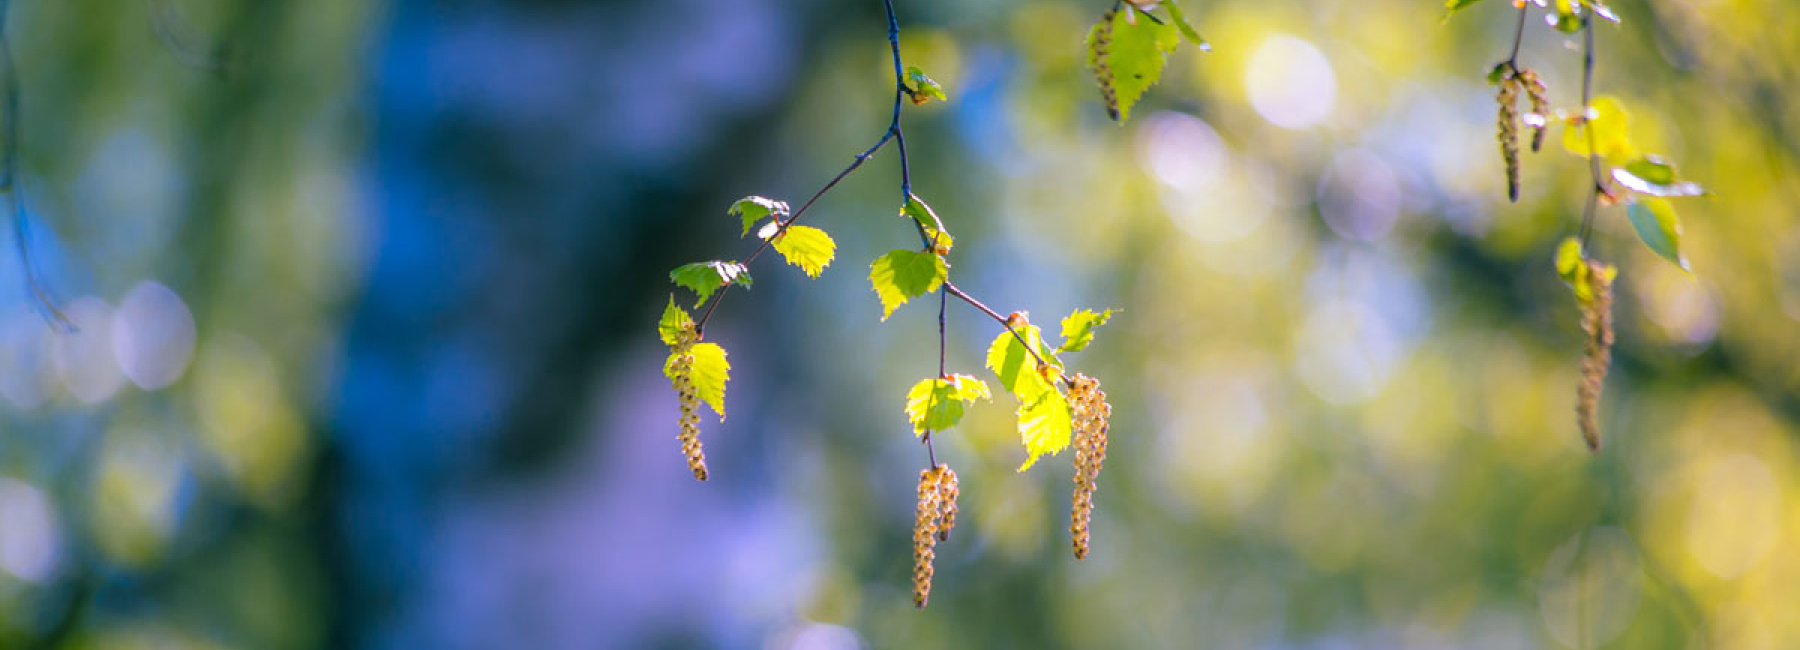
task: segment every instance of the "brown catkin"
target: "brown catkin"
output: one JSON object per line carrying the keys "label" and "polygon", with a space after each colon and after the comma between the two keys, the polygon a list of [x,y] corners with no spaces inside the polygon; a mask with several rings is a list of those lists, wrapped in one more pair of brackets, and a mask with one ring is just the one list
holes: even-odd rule
{"label": "brown catkin", "polygon": [[1114,19],[1117,11],[1107,10],[1089,36],[1089,64],[1095,72],[1103,103],[1110,118],[1116,121],[1120,119],[1120,111],[1115,88],[1113,71],[1108,63]]}
{"label": "brown catkin", "polygon": [[1074,554],[1077,559],[1085,559],[1090,547],[1090,527],[1094,493],[1097,488],[1097,478],[1106,454],[1108,421],[1111,411],[1097,380],[1083,374],[1077,374],[1072,379],[1069,394],[1072,410],[1072,422],[1074,430],[1075,469],[1070,528]]}
{"label": "brown catkin", "polygon": [[921,471],[918,489],[918,501],[913,539],[914,545],[913,594],[916,608],[923,609],[927,604],[933,575],[934,547],[937,540],[937,532],[942,514],[940,484],[937,467]]}
{"label": "brown catkin", "polygon": [[1532,69],[1521,69],[1518,74],[1530,103],[1531,113],[1538,117],[1531,126],[1532,130],[1531,151],[1535,153],[1540,151],[1546,135],[1550,108],[1547,96],[1547,90],[1538,74]]}
{"label": "brown catkin", "polygon": [[959,494],[958,480],[954,471],[946,464],[939,464],[937,482],[940,501],[940,522],[937,528],[936,536],[939,541],[947,541],[954,526],[958,509],[957,501]]}
{"label": "brown catkin", "polygon": [[692,325],[684,326],[678,335],[674,350],[677,356],[673,366],[674,374],[673,384],[678,396],[681,415],[678,421],[680,429],[678,437],[689,466],[696,480],[707,481],[708,473],[699,436],[699,412],[700,402],[692,377],[692,365],[694,360],[691,351],[698,338]]}
{"label": "brown catkin", "polygon": [[1500,88],[1496,99],[1498,104],[1498,139],[1504,163],[1507,182],[1509,199],[1514,202],[1518,201],[1520,187],[1518,133],[1519,114],[1516,101],[1520,83],[1518,78],[1509,72],[1500,82]]}
{"label": "brown catkin", "polygon": [[1610,365],[1610,350],[1614,342],[1614,334],[1611,311],[1613,278],[1610,267],[1596,261],[1587,261],[1589,277],[1593,292],[1593,299],[1582,306],[1582,327],[1586,334],[1577,405],[1578,422],[1585,442],[1590,450],[1598,451],[1600,443],[1600,433],[1597,414],[1603,384]]}

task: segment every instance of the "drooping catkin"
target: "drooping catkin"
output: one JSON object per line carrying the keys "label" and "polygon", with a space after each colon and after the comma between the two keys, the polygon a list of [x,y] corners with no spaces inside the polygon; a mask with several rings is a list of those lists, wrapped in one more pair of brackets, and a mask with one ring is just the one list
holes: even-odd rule
{"label": "drooping catkin", "polygon": [[707,481],[708,473],[699,436],[699,413],[700,401],[692,376],[693,357],[691,351],[698,338],[692,326],[687,324],[678,334],[674,349],[676,357],[673,363],[673,384],[677,394],[681,415],[678,421],[680,429],[678,437],[689,466],[696,480]]}
{"label": "drooping catkin", "polygon": [[1089,66],[1094,70],[1104,105],[1110,118],[1116,121],[1121,118],[1112,69],[1109,63],[1111,40],[1116,10],[1107,10],[1090,33],[1088,45],[1089,49]]}
{"label": "drooping catkin", "polygon": [[1584,356],[1581,367],[1581,382],[1578,388],[1577,412],[1579,425],[1585,442],[1592,452],[1599,450],[1600,436],[1597,413],[1604,380],[1610,367],[1610,350],[1614,342],[1614,334],[1611,310],[1613,296],[1612,291],[1614,279],[1609,266],[1596,261],[1586,261],[1594,298],[1582,305],[1582,327],[1587,335],[1584,347]]}
{"label": "drooping catkin", "polygon": [[937,483],[940,502],[940,519],[936,534],[938,541],[947,541],[955,524],[958,507],[957,502],[959,494],[959,488],[956,473],[946,464],[940,464],[937,476]]}
{"label": "drooping catkin", "polygon": [[1074,555],[1078,559],[1085,559],[1090,547],[1090,525],[1093,506],[1093,495],[1097,488],[1097,478],[1106,454],[1108,421],[1110,416],[1110,405],[1106,403],[1104,391],[1100,390],[1098,380],[1083,374],[1077,374],[1072,379],[1068,397],[1072,407],[1074,459],[1075,469],[1070,528]]}
{"label": "drooping catkin", "polygon": [[913,594],[916,608],[922,609],[927,605],[933,574],[934,548],[940,523],[943,513],[939,474],[937,468],[921,470],[918,489],[918,501],[913,539],[914,545]]}
{"label": "drooping catkin", "polygon": [[1514,202],[1518,200],[1520,188],[1518,133],[1519,115],[1517,105],[1517,95],[1520,89],[1520,80],[1509,71],[1499,82],[1500,87],[1496,100],[1498,104],[1498,139],[1504,163],[1507,182],[1509,199]]}
{"label": "drooping catkin", "polygon": [[1517,74],[1529,100],[1531,113],[1534,117],[1529,121],[1532,131],[1531,151],[1535,153],[1540,151],[1546,135],[1550,108],[1547,96],[1547,89],[1538,74],[1533,69],[1521,69]]}

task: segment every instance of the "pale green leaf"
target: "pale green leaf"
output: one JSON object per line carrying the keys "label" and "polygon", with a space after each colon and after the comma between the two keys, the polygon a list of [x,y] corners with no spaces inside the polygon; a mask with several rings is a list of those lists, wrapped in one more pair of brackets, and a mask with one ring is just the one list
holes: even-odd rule
{"label": "pale green leaf", "polygon": [[796,225],[787,227],[783,233],[775,234],[771,245],[791,264],[800,267],[810,277],[818,277],[824,268],[833,261],[835,254],[835,243],[825,231],[817,228]]}
{"label": "pale green leaf", "polygon": [[926,238],[931,241],[935,253],[941,256],[948,255],[954,244],[954,238],[947,232],[941,232],[939,228],[941,221],[930,206],[914,195],[909,195],[908,199],[901,212],[902,216],[911,218],[923,229]]}
{"label": "pale green leaf", "polygon": [[785,202],[758,196],[749,196],[738,200],[728,209],[728,214],[740,217],[743,228],[743,235],[748,235],[754,225],[764,218],[773,216],[777,219],[783,218],[789,214],[789,205]]}
{"label": "pale green leaf", "polygon": [[1169,55],[1178,47],[1181,37],[1179,29],[1169,24],[1147,19],[1138,20],[1140,10],[1127,3],[1117,11],[1109,12],[1091,29],[1087,40],[1088,64],[1096,73],[1110,116],[1122,122],[1128,119],[1132,108],[1147,90],[1159,80]]}
{"label": "pale green leaf", "polygon": [[1057,390],[1049,390],[1022,404],[1018,409],[1018,429],[1028,457],[1017,471],[1024,472],[1032,466],[1041,455],[1048,454],[1055,455],[1069,445],[1072,432],[1070,407],[1065,396]]}
{"label": "pale green leaf", "polygon": [[1624,166],[1613,170],[1612,175],[1620,184],[1633,191],[1657,197],[1686,196],[1695,196],[1704,194],[1704,190],[1696,183],[1679,181],[1672,165],[1657,156],[1649,155],[1632,160]]}
{"label": "pale green leaf", "polygon": [[1680,250],[1682,230],[1680,221],[1673,207],[1666,199],[1650,197],[1640,199],[1630,205],[1627,211],[1629,218],[1637,233],[1647,246],[1656,253],[1684,270],[1689,270],[1688,262]]}
{"label": "pale green leaf", "polygon": [[1080,351],[1092,342],[1095,330],[1109,321],[1115,310],[1109,309],[1099,313],[1083,309],[1072,313],[1062,321],[1062,333],[1063,342],[1058,349],[1071,352]]}
{"label": "pale green leaf", "polygon": [[928,430],[940,431],[956,425],[964,414],[965,406],[979,399],[991,399],[991,394],[985,382],[966,374],[952,374],[946,378],[926,379],[915,384],[908,394],[905,410],[918,435]]}
{"label": "pale green leaf", "polygon": [[714,260],[713,261],[690,263],[674,269],[670,274],[671,281],[677,285],[691,290],[697,295],[696,306],[704,302],[713,292],[726,285],[735,284],[749,288],[753,282],[745,266],[739,263]]}
{"label": "pale green leaf", "polygon": [[908,66],[904,72],[912,102],[916,105],[922,105],[933,99],[941,101],[947,101],[947,97],[940,84],[927,75],[919,68],[915,66]]}
{"label": "pale green leaf", "polygon": [[882,321],[890,316],[896,308],[911,299],[937,290],[947,278],[948,269],[942,257],[928,252],[896,250],[877,258],[871,266],[870,280],[883,308]]}
{"label": "pale green leaf", "polygon": [[698,396],[714,410],[723,421],[725,416],[724,401],[726,386],[729,376],[729,365],[725,349],[714,343],[702,342],[694,345],[690,350],[693,360],[691,375]]}
{"label": "pale green leaf", "polygon": [[1572,285],[1577,282],[1580,269],[1584,268],[1582,249],[1579,239],[1572,236],[1564,239],[1559,246],[1555,256],[1555,266],[1559,276]]}
{"label": "pale green leaf", "polygon": [[1618,161],[1630,159],[1637,154],[1629,136],[1629,114],[1617,98],[1610,96],[1602,96],[1594,99],[1592,106],[1586,115],[1565,121],[1562,142],[1566,150],[1577,156],[1587,157],[1589,152],[1588,128],[1593,130],[1594,150],[1604,159]]}
{"label": "pale green leaf", "polygon": [[664,344],[672,347],[678,344],[678,337],[683,329],[693,326],[693,320],[687,313],[676,305],[673,294],[658,323],[659,335]]}
{"label": "pale green leaf", "polygon": [[1185,37],[1194,45],[1203,51],[1208,52],[1212,49],[1210,45],[1191,25],[1179,7],[1175,0],[1167,0],[1164,5],[1168,9],[1171,20],[1181,33]]}
{"label": "pale green leaf", "polygon": [[[1043,344],[1041,329],[1027,321],[1013,329],[1018,333],[1002,330],[990,345],[986,358],[986,367],[994,372],[1002,388],[1023,400],[1034,399],[1044,391],[1053,390],[1053,384],[1038,371],[1038,360],[1029,353],[1026,343],[1038,349],[1047,361],[1055,360],[1055,356],[1045,354],[1049,349]],[[1019,342],[1022,337],[1026,344]]]}
{"label": "pale green leaf", "polygon": [[1447,11],[1454,12],[1472,5],[1481,0],[1446,0],[1445,5]]}

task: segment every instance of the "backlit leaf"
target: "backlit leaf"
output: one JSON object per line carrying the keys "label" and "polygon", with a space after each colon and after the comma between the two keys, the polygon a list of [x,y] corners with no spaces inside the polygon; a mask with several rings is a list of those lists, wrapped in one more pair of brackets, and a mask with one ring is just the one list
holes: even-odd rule
{"label": "backlit leaf", "polygon": [[833,261],[835,254],[835,243],[827,233],[820,229],[807,226],[794,225],[786,228],[784,232],[775,235],[772,244],[776,251],[782,254],[788,263],[800,267],[810,277],[818,277],[824,268]]}
{"label": "backlit leaf", "polygon": [[678,344],[677,338],[683,328],[692,326],[693,321],[687,313],[676,305],[673,294],[658,323],[659,335],[664,344],[672,347]]}
{"label": "backlit leaf", "polygon": [[908,393],[905,409],[917,435],[929,430],[940,431],[956,425],[964,414],[965,406],[979,399],[991,399],[991,393],[984,381],[965,374],[953,374],[948,377],[920,380]]}
{"label": "backlit leaf", "polygon": [[745,266],[739,263],[714,260],[705,262],[690,263],[676,268],[670,274],[671,281],[694,292],[697,296],[696,306],[703,302],[715,291],[724,285],[735,284],[750,288],[752,280]]}
{"label": "backlit leaf", "polygon": [[915,195],[909,195],[908,201],[903,207],[901,215],[912,219],[924,230],[926,238],[933,242],[934,250],[940,256],[947,255],[954,246],[954,239],[948,232],[940,232],[938,228],[941,222],[929,205],[925,203]]}
{"label": "backlit leaf", "polygon": [[689,353],[694,357],[691,372],[694,386],[699,397],[713,409],[723,421],[725,416],[724,399],[730,368],[725,349],[714,343],[702,342],[694,345]]}
{"label": "backlit leaf", "polygon": [[947,277],[947,266],[942,257],[928,252],[896,250],[877,258],[871,266],[870,280],[883,308],[882,321],[890,316],[897,307],[913,298],[938,290]]}
{"label": "backlit leaf", "polygon": [[1041,455],[1048,454],[1054,455],[1068,446],[1071,438],[1071,415],[1069,403],[1063,394],[1055,390],[1048,390],[1018,407],[1018,429],[1028,457],[1017,471],[1024,472],[1032,466]]}
{"label": "backlit leaf", "polygon": [[1127,4],[1117,11],[1110,12],[1090,31],[1087,41],[1089,66],[1099,75],[1104,95],[1109,89],[1115,119],[1122,122],[1128,119],[1132,108],[1145,92],[1159,80],[1169,55],[1178,47],[1181,37],[1179,29],[1165,22],[1137,19],[1139,10]]}
{"label": "backlit leaf", "polygon": [[789,205],[785,202],[758,196],[749,196],[738,200],[728,209],[728,214],[740,217],[743,228],[743,235],[748,235],[757,222],[764,218],[773,215],[777,220],[786,217],[789,213]]}
{"label": "backlit leaf", "polygon": [[1589,112],[1584,119],[1571,119],[1566,121],[1562,141],[1566,150],[1575,155],[1586,157],[1589,151],[1588,129],[1593,129],[1594,149],[1603,159],[1622,161],[1634,157],[1636,153],[1629,137],[1629,114],[1617,98],[1610,96],[1602,96],[1595,99]]}
{"label": "backlit leaf", "polygon": [[1072,313],[1062,321],[1062,334],[1063,342],[1058,349],[1064,351],[1080,351],[1092,342],[1095,330],[1106,323],[1115,312],[1112,308],[1099,313],[1083,309]]}
{"label": "backlit leaf", "polygon": [[905,71],[905,76],[912,100],[915,105],[921,105],[933,99],[941,101],[947,101],[947,97],[940,84],[928,76],[919,68],[915,66],[908,66]]}
{"label": "backlit leaf", "polygon": [[1203,51],[1208,52],[1212,49],[1210,45],[1191,25],[1174,0],[1167,0],[1166,6],[1170,14],[1171,21],[1190,42]]}
{"label": "backlit leaf", "polygon": [[1053,384],[1038,371],[1038,361],[1020,341],[1021,337],[1028,344],[1039,350],[1039,354],[1049,361],[1055,360],[1043,342],[1040,328],[1029,324],[1021,314],[1020,324],[1013,327],[1017,334],[1007,331],[1001,331],[990,345],[986,358],[986,366],[996,374],[1002,388],[1025,401],[1033,399],[1043,392],[1054,388]]}

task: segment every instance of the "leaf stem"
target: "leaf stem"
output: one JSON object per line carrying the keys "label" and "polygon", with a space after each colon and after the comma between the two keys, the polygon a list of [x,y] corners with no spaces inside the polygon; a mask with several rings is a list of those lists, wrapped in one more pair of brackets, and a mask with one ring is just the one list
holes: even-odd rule
{"label": "leaf stem", "polygon": [[1516,62],[1520,51],[1528,11],[1529,7],[1529,3],[1520,4],[1519,11],[1519,15],[1515,30],[1514,39],[1507,63],[1513,70],[1517,70]]}

